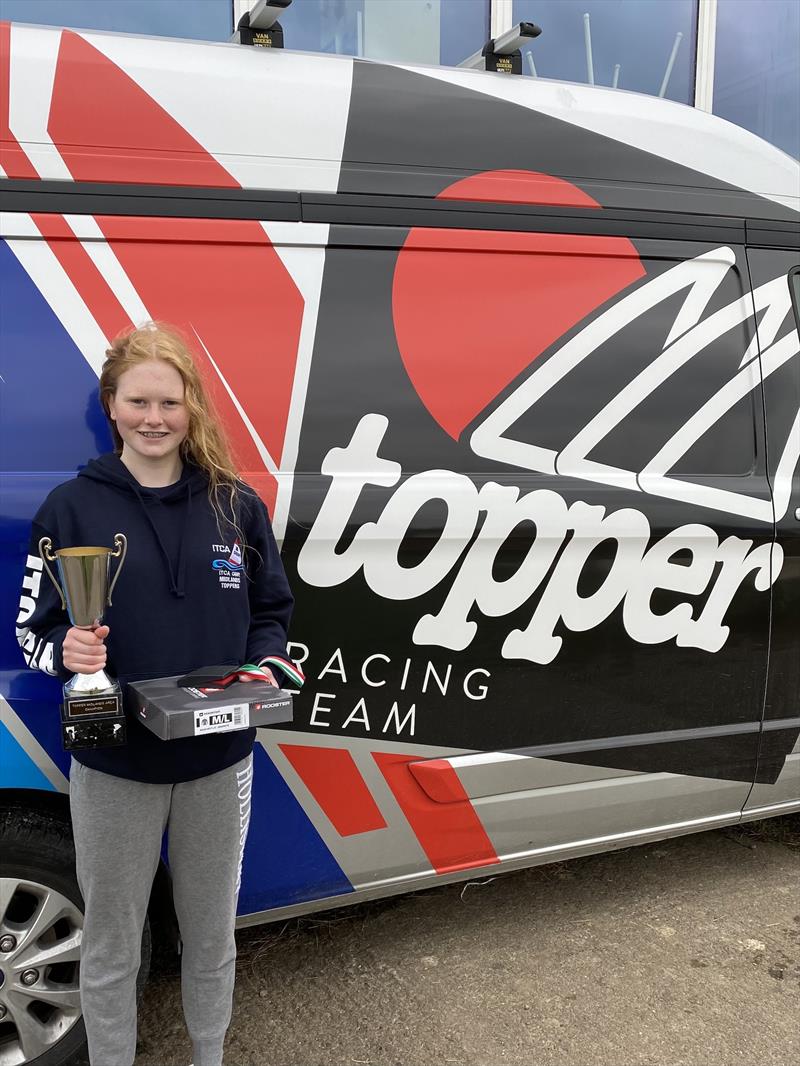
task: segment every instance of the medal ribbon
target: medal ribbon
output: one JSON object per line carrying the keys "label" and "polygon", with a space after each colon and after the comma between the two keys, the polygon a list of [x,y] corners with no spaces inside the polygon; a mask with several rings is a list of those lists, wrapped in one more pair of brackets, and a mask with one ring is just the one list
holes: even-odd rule
{"label": "medal ribbon", "polygon": [[219,683],[226,683],[234,681],[242,681],[248,678],[270,682],[270,678],[264,668],[273,664],[281,670],[300,688],[303,684],[305,679],[301,670],[290,660],[276,656],[266,656],[258,664],[246,663],[231,672],[224,677],[219,679]]}
{"label": "medal ribbon", "polygon": [[298,688],[302,687],[305,681],[305,677],[302,671],[292,660],[282,656],[270,655],[259,660],[258,667],[262,668],[266,666],[275,666],[285,674]]}
{"label": "medal ribbon", "polygon": [[213,684],[223,685],[237,681],[242,681],[248,678],[255,680],[271,681],[265,671],[258,666],[250,663],[246,663],[227,674],[217,679]]}

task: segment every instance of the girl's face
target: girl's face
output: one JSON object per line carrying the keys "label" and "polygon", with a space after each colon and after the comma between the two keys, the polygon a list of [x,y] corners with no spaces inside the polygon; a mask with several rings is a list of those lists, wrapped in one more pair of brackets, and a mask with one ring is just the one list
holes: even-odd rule
{"label": "girl's face", "polygon": [[124,447],[145,460],[163,460],[174,455],[186,436],[189,426],[189,414],[185,404],[185,391],[183,381],[178,371],[166,361],[155,358],[129,369],[120,376],[116,393],[109,401],[110,414],[124,443]]}

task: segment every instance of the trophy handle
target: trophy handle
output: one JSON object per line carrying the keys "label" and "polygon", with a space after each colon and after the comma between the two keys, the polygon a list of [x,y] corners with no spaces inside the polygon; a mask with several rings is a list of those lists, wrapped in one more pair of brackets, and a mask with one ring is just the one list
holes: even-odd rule
{"label": "trophy handle", "polygon": [[48,537],[42,537],[39,542],[39,553],[45,568],[50,578],[58,593],[62,606],[63,611],[67,608],[65,596],[59,583],[54,575],[49,563],[56,562],[56,556],[52,551],[52,540]]}
{"label": "trophy handle", "polygon": [[113,558],[119,558],[119,562],[116,571],[109,588],[107,600],[108,606],[112,605],[112,594],[122,569],[127,550],[127,537],[122,533],[117,533],[114,537],[114,550],[110,553]]}

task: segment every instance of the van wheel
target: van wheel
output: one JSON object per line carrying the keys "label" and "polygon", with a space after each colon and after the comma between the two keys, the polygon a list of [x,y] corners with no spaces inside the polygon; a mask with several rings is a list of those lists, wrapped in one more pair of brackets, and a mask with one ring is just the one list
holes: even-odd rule
{"label": "van wheel", "polygon": [[[87,1061],[79,994],[79,963],[83,924],[83,904],[75,873],[75,857],[70,825],[53,814],[14,806],[0,811],[0,1066],[83,1066]],[[140,988],[146,978],[150,955],[149,926],[143,937]]]}

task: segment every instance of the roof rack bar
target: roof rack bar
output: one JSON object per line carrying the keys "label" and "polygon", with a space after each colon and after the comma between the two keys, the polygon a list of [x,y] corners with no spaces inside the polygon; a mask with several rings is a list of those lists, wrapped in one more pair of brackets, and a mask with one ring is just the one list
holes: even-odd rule
{"label": "roof rack bar", "polygon": [[231,39],[232,42],[259,47],[272,48],[284,48],[283,29],[277,20],[291,4],[293,0],[256,0],[251,9],[244,12]]}
{"label": "roof rack bar", "polygon": [[521,46],[540,35],[542,31],[540,27],[531,22],[521,22],[505,33],[486,42],[482,49],[460,63],[459,67],[515,74],[522,74],[522,63]]}

